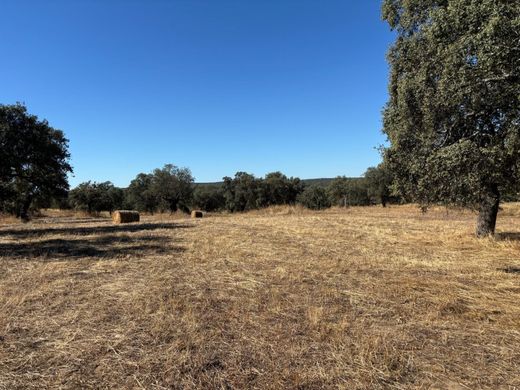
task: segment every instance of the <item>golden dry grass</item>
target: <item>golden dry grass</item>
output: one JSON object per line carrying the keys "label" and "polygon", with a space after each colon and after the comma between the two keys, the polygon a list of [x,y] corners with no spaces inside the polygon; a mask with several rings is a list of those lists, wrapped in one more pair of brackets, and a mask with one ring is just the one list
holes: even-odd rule
{"label": "golden dry grass", "polygon": [[0,225],[0,389],[60,388],[161,388],[378,389],[512,389],[520,387],[520,205],[506,205],[499,218],[497,240],[473,238],[474,214],[436,209],[424,215],[414,207],[332,209],[325,212],[311,212],[296,208],[280,208],[240,215],[213,215],[197,220],[171,220],[146,216],[141,223],[115,226],[104,218],[86,219],[75,216],[43,218],[27,225]]}

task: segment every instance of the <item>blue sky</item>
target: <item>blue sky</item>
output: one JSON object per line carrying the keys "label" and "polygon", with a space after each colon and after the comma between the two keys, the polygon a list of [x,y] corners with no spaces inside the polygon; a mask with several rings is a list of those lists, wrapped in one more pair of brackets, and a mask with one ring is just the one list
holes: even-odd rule
{"label": "blue sky", "polygon": [[124,187],[140,172],[148,172],[167,163],[189,167],[198,182],[217,181],[238,171],[246,171],[262,177],[267,172],[279,170],[290,176],[307,178],[362,175],[366,168],[381,161],[376,147],[386,141],[381,132],[381,111],[387,99],[388,68],[384,57],[394,37],[380,17],[380,0],[255,0],[151,0],[87,0],[39,1],[7,0],[2,2],[0,25],[2,56],[0,63],[0,103],[25,102],[30,112],[48,120],[52,126],[63,130],[69,139],[75,176],[70,179],[72,187],[85,180],[110,181]]}

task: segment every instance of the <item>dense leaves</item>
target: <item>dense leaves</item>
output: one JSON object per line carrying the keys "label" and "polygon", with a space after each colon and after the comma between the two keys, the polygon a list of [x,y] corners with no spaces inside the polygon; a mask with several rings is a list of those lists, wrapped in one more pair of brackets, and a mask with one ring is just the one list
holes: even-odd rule
{"label": "dense leaves", "polygon": [[354,206],[369,205],[371,202],[368,193],[367,182],[361,178],[348,178],[344,176],[338,176],[331,182],[327,188],[331,203],[341,207]]}
{"label": "dense leaves", "polygon": [[210,212],[220,210],[225,208],[225,198],[221,186],[215,185],[200,185],[195,188],[193,196],[193,205],[195,208]]}
{"label": "dense leaves", "polygon": [[329,208],[331,204],[330,198],[326,188],[319,186],[315,185],[311,185],[306,188],[298,197],[298,202],[309,209],[318,210]]}
{"label": "dense leaves", "polygon": [[269,173],[263,178],[257,178],[253,175],[245,172],[237,172],[234,178],[228,177],[224,177],[222,187],[225,204],[225,208],[230,212],[244,211],[274,205],[295,204],[297,197],[303,190],[304,186],[299,178],[289,178],[280,172]]}
{"label": "dense leaves", "polygon": [[167,164],[161,169],[156,169],[153,171],[152,178],[150,185],[150,190],[157,200],[158,207],[160,211],[167,211],[174,212],[180,209],[185,212],[189,212],[189,206],[191,203],[193,192],[193,185],[194,179],[189,168],[179,168],[171,164]]}
{"label": "dense leaves", "polygon": [[234,178],[228,177],[223,177],[223,193],[225,200],[225,205],[227,210],[232,212],[241,211],[245,211],[258,208],[261,203],[260,199],[261,191],[261,181],[252,175],[245,172],[237,172]]}
{"label": "dense leaves", "polygon": [[367,194],[372,204],[373,203],[380,203],[384,208],[389,201],[397,201],[396,197],[392,197],[391,188],[393,180],[393,176],[391,172],[384,163],[383,163],[375,167],[368,168],[364,175],[365,179],[365,184],[367,188]]}
{"label": "dense leaves", "polygon": [[58,197],[62,197],[68,189],[67,174],[73,171],[69,163],[68,142],[62,131],[52,128],[46,120],[39,120],[36,116],[29,114],[26,107],[20,103],[15,105],[0,105],[0,207],[5,211],[12,212],[23,219],[27,219],[30,207],[35,201]]}
{"label": "dense leaves", "polygon": [[192,201],[194,180],[189,168],[180,168],[168,163],[161,169],[156,169],[150,174],[141,173],[131,182],[126,192],[125,207],[136,209],[136,210],[150,212],[165,211],[174,212],[180,209],[187,212]]}
{"label": "dense leaves", "polygon": [[[520,2],[510,0],[384,0],[383,17],[397,33],[397,39],[388,56],[391,67],[389,90],[390,98],[384,113],[384,130],[392,145],[385,153],[386,160],[395,177],[396,189],[410,200],[418,201],[424,206],[438,202],[478,208],[482,214],[492,212],[490,204],[498,203],[501,191],[514,191],[513,187],[518,185],[520,176]],[[492,225],[477,234],[493,233]]]}
{"label": "dense leaves", "polygon": [[153,192],[151,186],[153,178],[152,174],[139,173],[131,182],[125,193],[125,208],[128,208],[151,213],[157,211],[158,205],[157,198]]}
{"label": "dense leaves", "polygon": [[289,178],[280,172],[273,172],[266,175],[262,183],[262,194],[263,198],[261,202],[262,206],[292,204],[296,203],[297,196],[304,190],[304,183],[298,178],[293,177]]}

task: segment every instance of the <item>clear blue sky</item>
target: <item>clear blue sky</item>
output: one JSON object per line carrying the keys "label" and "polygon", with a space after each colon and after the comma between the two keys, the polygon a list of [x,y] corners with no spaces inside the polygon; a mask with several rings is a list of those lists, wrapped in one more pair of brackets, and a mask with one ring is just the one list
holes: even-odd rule
{"label": "clear blue sky", "polygon": [[375,148],[386,140],[381,131],[381,111],[387,99],[387,67],[385,55],[394,36],[380,17],[380,0],[170,0],[61,0],[4,0],[0,12],[1,57],[0,66],[0,103],[25,102],[30,112],[48,120],[52,126],[63,130],[69,139],[75,176],[70,179],[72,187],[85,180],[110,181],[124,187],[140,172],[148,172],[167,163],[190,168],[197,181],[217,181],[240,170],[260,176],[275,170],[303,178],[332,177],[339,175],[358,176],[381,159]]}

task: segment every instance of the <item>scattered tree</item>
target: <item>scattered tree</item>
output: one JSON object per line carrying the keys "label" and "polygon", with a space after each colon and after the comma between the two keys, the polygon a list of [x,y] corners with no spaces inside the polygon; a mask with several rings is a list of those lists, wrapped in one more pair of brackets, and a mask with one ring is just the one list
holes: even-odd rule
{"label": "scattered tree", "polygon": [[78,210],[82,210],[91,213],[105,211],[111,212],[122,207],[124,196],[123,190],[116,187],[109,181],[100,183],[92,182],[88,181],[80,184],[69,192],[69,201],[72,207]]}
{"label": "scattered tree", "polygon": [[156,169],[153,171],[150,189],[152,193],[158,201],[159,210],[174,212],[180,209],[185,212],[189,212],[189,205],[191,204],[193,193],[193,184],[194,180],[189,168],[180,168],[171,164],[167,164],[161,169]]}
{"label": "scattered tree", "polygon": [[297,196],[303,191],[304,186],[300,179],[292,177],[290,178],[280,172],[273,172],[266,175],[261,184],[262,189],[261,192],[261,201],[259,202],[261,206],[292,204],[296,203]]}
{"label": "scattered tree", "polygon": [[125,208],[137,210],[143,212],[154,213],[158,207],[158,202],[157,198],[151,189],[151,185],[153,178],[152,174],[139,173],[131,182],[125,193],[125,200],[124,202]]}
{"label": "scattered tree", "polygon": [[150,174],[139,173],[136,177],[125,191],[125,206],[136,210],[152,213],[159,211],[165,211],[174,212],[180,209],[185,212],[189,212],[189,206],[192,202],[194,180],[189,169],[177,167],[171,164],[167,164],[161,169],[156,169]]}
{"label": "scattered tree", "polygon": [[298,202],[309,209],[318,210],[329,208],[331,204],[328,192],[324,187],[316,185],[312,185],[305,188],[303,192],[298,196]]}
{"label": "scattered tree", "polygon": [[349,179],[344,176],[338,176],[329,184],[328,189],[329,195],[331,199],[331,202],[337,205],[342,207],[346,207],[350,204],[348,199],[349,191]]}
{"label": "scattered tree", "polygon": [[258,208],[261,202],[259,201],[261,192],[261,181],[252,175],[245,172],[237,172],[234,178],[226,177],[223,178],[223,193],[225,200],[226,210],[233,212],[240,212]]}
{"label": "scattered tree", "polygon": [[348,178],[344,176],[338,176],[330,183],[327,189],[332,203],[342,207],[353,206],[362,206],[370,204],[370,199],[368,195],[367,183],[366,180],[359,178]]}
{"label": "scattered tree", "polygon": [[208,212],[215,211],[225,208],[225,200],[221,186],[215,185],[198,185],[195,189],[193,195],[193,203],[194,207]]}
{"label": "scattered tree", "polygon": [[393,179],[391,173],[383,162],[376,167],[372,167],[368,168],[364,175],[367,188],[367,192],[368,196],[371,200],[374,199],[378,202],[385,208],[389,200],[391,195],[391,187]]}

